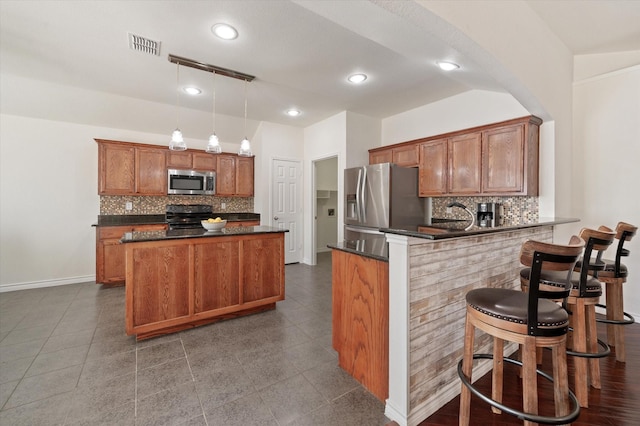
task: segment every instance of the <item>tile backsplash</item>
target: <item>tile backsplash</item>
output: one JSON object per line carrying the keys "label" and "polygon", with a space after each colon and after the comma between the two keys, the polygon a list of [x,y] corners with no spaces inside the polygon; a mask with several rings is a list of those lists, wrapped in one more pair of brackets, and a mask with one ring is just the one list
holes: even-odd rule
{"label": "tile backsplash", "polygon": [[514,225],[527,223],[539,219],[539,210],[538,197],[515,196],[509,197],[492,197],[488,196],[478,197],[466,197],[436,197],[432,198],[432,218],[441,218],[468,219],[468,214],[460,208],[453,208],[451,213],[446,213],[446,206],[453,202],[458,202],[464,205],[475,214],[477,214],[477,203],[501,203],[503,207],[503,222]]}
{"label": "tile backsplash", "polygon": [[[207,204],[212,206],[214,212],[227,212],[231,213],[248,212],[254,212],[254,201],[253,197],[233,197],[167,195],[169,196],[100,196],[100,215],[120,215],[165,214],[167,204]],[[132,203],[132,210],[126,210],[126,202]],[[225,203],[225,209],[222,208],[222,203]]]}

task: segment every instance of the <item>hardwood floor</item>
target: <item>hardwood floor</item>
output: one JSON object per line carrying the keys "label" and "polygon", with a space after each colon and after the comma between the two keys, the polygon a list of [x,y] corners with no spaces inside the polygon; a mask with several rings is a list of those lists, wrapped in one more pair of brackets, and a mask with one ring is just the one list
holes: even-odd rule
{"label": "hardwood floor", "polygon": [[[612,354],[600,360],[602,386],[600,390],[591,387],[589,391],[589,407],[581,409],[580,416],[573,426],[634,426],[640,424],[640,323],[625,326],[627,363],[616,362],[613,347]],[[522,425],[523,421],[506,414],[497,415],[492,413],[489,406],[477,398],[472,396],[471,411],[472,425],[491,425],[495,426]],[[509,406],[522,409],[521,383],[518,379],[516,367],[506,363],[504,387],[505,391],[504,403]],[[456,397],[437,412],[421,423],[420,426],[456,425],[458,423],[459,397]],[[539,376],[538,384],[540,414],[553,415],[553,391],[549,382]],[[480,379],[477,383],[478,388],[485,394],[490,395],[491,377],[490,373]],[[551,372],[551,359],[549,351],[544,351],[542,371]],[[573,387],[574,367],[572,357],[568,357],[570,387]],[[603,339],[606,335],[604,324],[598,324],[599,337]]]}

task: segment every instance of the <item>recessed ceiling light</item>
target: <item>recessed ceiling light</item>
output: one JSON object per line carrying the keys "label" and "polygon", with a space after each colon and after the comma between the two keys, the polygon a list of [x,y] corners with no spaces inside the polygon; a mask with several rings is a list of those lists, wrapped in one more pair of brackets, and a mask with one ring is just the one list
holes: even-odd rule
{"label": "recessed ceiling light", "polygon": [[218,37],[225,40],[232,40],[238,38],[238,31],[233,27],[227,24],[223,23],[218,23],[213,25],[211,29],[214,34]]}
{"label": "recessed ceiling light", "polygon": [[348,77],[348,81],[352,83],[357,84],[364,82],[367,78],[367,75],[359,73],[358,74],[354,74]]}
{"label": "recessed ceiling light", "polygon": [[460,66],[459,65],[452,62],[442,61],[438,61],[437,64],[442,70],[447,71],[451,71],[460,68]]}
{"label": "recessed ceiling light", "polygon": [[301,113],[299,110],[295,109],[290,109],[286,111],[286,114],[292,117],[295,117],[300,115]]}
{"label": "recessed ceiling light", "polygon": [[187,94],[194,95],[198,95],[202,92],[201,91],[199,88],[190,86],[191,87],[186,87],[183,89]]}

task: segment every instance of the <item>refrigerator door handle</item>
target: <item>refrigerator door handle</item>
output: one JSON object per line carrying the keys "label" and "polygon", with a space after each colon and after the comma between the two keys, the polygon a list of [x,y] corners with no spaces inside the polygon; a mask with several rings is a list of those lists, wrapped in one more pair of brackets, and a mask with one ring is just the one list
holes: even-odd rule
{"label": "refrigerator door handle", "polygon": [[362,169],[358,169],[358,175],[356,187],[356,217],[358,222],[362,222],[361,213],[361,205],[362,203],[360,190],[362,181]]}
{"label": "refrigerator door handle", "polygon": [[366,223],[366,204],[367,204],[365,188],[367,184],[367,176],[366,167],[362,167],[363,177],[360,188],[361,192],[360,202],[361,212],[360,223]]}

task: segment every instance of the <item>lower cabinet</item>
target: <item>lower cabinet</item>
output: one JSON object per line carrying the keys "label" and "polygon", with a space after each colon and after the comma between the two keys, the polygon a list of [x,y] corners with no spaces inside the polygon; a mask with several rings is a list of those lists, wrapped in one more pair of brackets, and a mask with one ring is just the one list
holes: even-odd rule
{"label": "lower cabinet", "polygon": [[242,227],[257,226],[261,225],[259,220],[246,220],[244,221],[228,221],[226,227]]}
{"label": "lower cabinet", "polygon": [[126,333],[141,339],[152,337],[216,321],[274,308],[277,301],[284,300],[284,233],[257,234],[125,243],[127,260],[125,301],[126,307]]}
{"label": "lower cabinet", "polygon": [[389,338],[388,263],[370,258],[333,249],[332,256],[332,341],[333,347],[338,353],[339,365],[380,400],[384,402],[388,396],[389,364],[388,346]]}
{"label": "lower cabinet", "polygon": [[124,245],[120,243],[121,239],[126,232],[139,231],[167,230],[167,225],[163,224],[152,224],[148,225],[96,227],[96,283],[101,284],[124,285],[125,281],[125,249]]}

